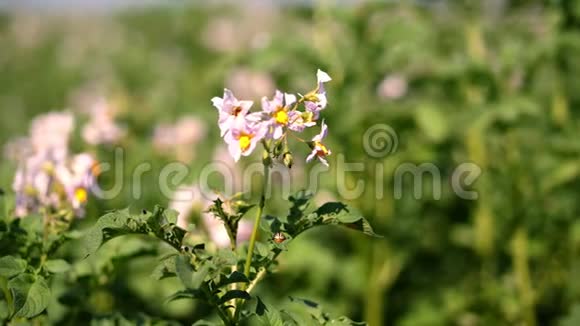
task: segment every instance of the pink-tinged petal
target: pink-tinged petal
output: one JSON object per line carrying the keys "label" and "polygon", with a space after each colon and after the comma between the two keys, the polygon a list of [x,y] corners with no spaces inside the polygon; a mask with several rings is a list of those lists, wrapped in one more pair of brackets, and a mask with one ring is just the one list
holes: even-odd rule
{"label": "pink-tinged petal", "polygon": [[317,71],[317,82],[319,83],[323,83],[328,82],[332,80],[330,76],[325,72],[319,69]]}
{"label": "pink-tinged petal", "polygon": [[327,161],[324,157],[320,156],[318,156],[319,161],[324,164],[324,165],[328,167],[329,165]]}
{"label": "pink-tinged petal", "polygon": [[223,99],[219,97],[213,97],[211,100],[213,105],[217,110],[221,111],[222,109],[223,103]]}
{"label": "pink-tinged petal", "polygon": [[293,94],[285,93],[284,96],[285,106],[289,106],[295,103],[297,100],[296,96]]}
{"label": "pink-tinged petal", "polygon": [[262,111],[269,113],[271,113],[270,103],[269,102],[266,96],[264,96],[263,98],[262,96],[261,103],[262,107]]}
{"label": "pink-tinged petal", "polygon": [[306,111],[314,113],[317,117],[319,113],[323,108],[320,106],[319,102],[315,102],[307,101],[305,104]]}
{"label": "pink-tinged petal", "polygon": [[245,116],[246,121],[253,125],[254,125],[261,122],[263,118],[263,112],[252,112],[254,113],[250,113]]}
{"label": "pink-tinged petal", "polygon": [[228,150],[230,154],[236,163],[239,160],[242,153],[238,142],[237,141],[233,141],[228,144]]}
{"label": "pink-tinged petal", "polygon": [[314,148],[311,153],[307,156],[306,161],[306,162],[310,162],[316,155],[317,152]]}
{"label": "pink-tinged petal", "polygon": [[328,130],[328,128],[326,124],[323,119],[321,126],[321,134],[320,132],[321,139],[323,139],[327,136]]}
{"label": "pink-tinged petal", "polygon": [[293,131],[300,132],[304,131],[304,126],[305,126],[304,122],[299,111],[290,111],[289,113],[288,111],[289,121],[288,128]]}
{"label": "pink-tinged petal", "polygon": [[239,115],[246,115],[250,109],[253,104],[253,101],[247,101],[243,100],[245,101],[239,101],[239,105],[242,109]]}
{"label": "pink-tinged petal", "polygon": [[277,90],[276,91],[273,101],[272,101],[276,108],[278,106],[283,106],[284,96],[284,95],[281,91]]}
{"label": "pink-tinged petal", "polygon": [[237,101],[237,100],[233,94],[234,93],[230,90],[226,88],[224,90],[223,102],[224,106],[226,104],[232,104],[232,103]]}
{"label": "pink-tinged petal", "polygon": [[254,134],[256,135],[253,137],[259,140],[260,140],[264,138],[268,132],[268,125],[265,123],[261,123],[257,125],[256,125],[254,129]]}
{"label": "pink-tinged petal", "polygon": [[316,103],[318,107],[320,110],[324,109],[327,105],[327,98],[325,93],[320,93],[316,96],[318,97],[318,102]]}
{"label": "pink-tinged petal", "polygon": [[320,142],[326,137],[327,133],[327,125],[322,120],[321,128],[321,132],[317,135],[312,138],[312,141],[316,142]]}
{"label": "pink-tinged petal", "polygon": [[283,127],[281,125],[277,125],[272,128],[274,128],[272,137],[276,140],[281,138],[283,134]]}

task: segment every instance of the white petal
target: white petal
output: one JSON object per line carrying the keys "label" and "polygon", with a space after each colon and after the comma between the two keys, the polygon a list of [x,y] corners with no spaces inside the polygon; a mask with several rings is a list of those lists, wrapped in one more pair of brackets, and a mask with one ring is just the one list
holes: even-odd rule
{"label": "white petal", "polygon": [[328,167],[329,165],[326,159],[321,156],[318,156],[319,161],[324,164],[324,165]]}
{"label": "white petal", "polygon": [[273,139],[276,139],[274,140],[281,138],[283,134],[283,127],[278,125],[279,126],[274,126]]}
{"label": "white petal", "polygon": [[332,80],[330,76],[325,72],[319,69],[317,71],[317,79],[318,83],[324,83],[329,81]]}
{"label": "white petal", "polygon": [[228,144],[228,149],[235,162],[237,162],[240,158],[241,154],[241,150],[237,141],[233,141]]}
{"label": "white petal", "polygon": [[223,103],[223,99],[219,97],[213,97],[211,100],[213,105],[216,109],[221,110]]}
{"label": "white petal", "polygon": [[310,162],[316,155],[316,150],[314,150],[307,156],[306,161],[306,162]]}
{"label": "white petal", "polygon": [[295,103],[297,100],[296,96],[293,94],[291,94],[285,93],[285,105],[288,106],[289,106]]}

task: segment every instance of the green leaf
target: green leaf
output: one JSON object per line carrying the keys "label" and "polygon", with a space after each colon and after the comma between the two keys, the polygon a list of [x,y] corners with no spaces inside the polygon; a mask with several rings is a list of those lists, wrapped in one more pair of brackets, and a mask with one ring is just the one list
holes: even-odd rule
{"label": "green leaf", "polygon": [[218,284],[216,284],[215,288],[220,288],[227,285],[234,283],[249,283],[249,279],[242,273],[238,271],[234,271],[228,276],[227,276],[221,280]]}
{"label": "green leaf", "polygon": [[184,286],[189,289],[198,289],[205,280],[210,271],[210,263],[206,261],[196,271],[192,265],[191,265],[189,257],[184,255],[178,255],[175,259],[176,274],[181,281]]}
{"label": "green leaf", "polygon": [[243,299],[247,300],[251,299],[251,297],[249,293],[245,291],[241,290],[231,290],[227,292],[219,299],[218,304],[222,304],[233,299]]}
{"label": "green leaf", "polygon": [[4,300],[0,300],[0,320],[4,320],[9,318],[10,316],[10,311],[8,305],[8,303]]}
{"label": "green leaf", "polygon": [[204,281],[207,275],[209,274],[210,268],[209,263],[208,265],[207,263],[202,265],[199,269],[193,273],[193,276],[191,282],[191,286],[194,288],[199,288]]}
{"label": "green leaf", "polygon": [[27,264],[25,260],[11,256],[5,256],[0,258],[0,276],[7,278],[10,278],[24,272],[27,266]]}
{"label": "green leaf", "polygon": [[318,308],[319,306],[319,304],[311,300],[300,298],[296,298],[291,296],[289,297],[292,302],[298,302],[302,303],[311,308]]}
{"label": "green leaf", "polygon": [[166,302],[171,302],[176,300],[185,299],[192,299],[207,300],[206,296],[204,294],[201,290],[188,289],[188,290],[179,291],[167,298]]}
{"label": "green leaf", "polygon": [[56,259],[58,260],[50,260],[46,261],[45,266],[48,271],[52,273],[63,273],[67,271],[71,268],[71,266],[67,261],[60,259]]}
{"label": "green leaf", "polygon": [[180,255],[175,257],[175,263],[176,273],[178,277],[186,288],[193,289],[193,284],[192,282],[194,270],[190,262],[190,258],[184,255]]}
{"label": "green leaf", "polygon": [[175,258],[176,254],[172,254],[172,255],[168,257],[164,257],[160,263],[156,267],[151,274],[152,279],[160,280],[169,277],[176,276],[176,267]]}
{"label": "green leaf", "polygon": [[215,255],[213,260],[217,267],[222,267],[235,265],[238,261],[238,257],[237,257],[236,253],[229,249],[220,249]]}
{"label": "green leaf", "polygon": [[169,244],[178,251],[181,246],[182,241],[186,232],[168,221],[173,219],[173,212],[163,209],[157,205],[152,213],[146,211],[142,214],[138,215],[131,215],[128,209],[112,212],[102,216],[92,228],[88,230],[83,238],[85,252],[85,256],[91,255],[95,252],[106,242],[116,237],[129,234],[143,234],[155,237]]}
{"label": "green leaf", "polygon": [[381,237],[374,232],[369,222],[362,216],[358,212],[339,202],[330,202],[326,203],[316,210],[315,214],[318,216],[317,224],[320,223],[330,225],[341,225],[364,233],[371,236],[377,237]]}
{"label": "green leaf", "polygon": [[256,305],[255,312],[258,316],[261,316],[268,310],[266,306],[260,297],[256,297],[257,301]]}
{"label": "green leaf", "polygon": [[302,190],[289,197],[289,201],[292,203],[288,217],[288,222],[292,223],[298,220],[303,217],[305,211],[308,207],[309,203],[313,196],[312,192],[306,190]]}
{"label": "green leaf", "polygon": [[50,298],[50,291],[43,277],[37,276],[36,278],[31,274],[21,274],[9,281],[8,285],[13,297],[13,309],[16,317],[31,318],[41,313],[48,305]]}

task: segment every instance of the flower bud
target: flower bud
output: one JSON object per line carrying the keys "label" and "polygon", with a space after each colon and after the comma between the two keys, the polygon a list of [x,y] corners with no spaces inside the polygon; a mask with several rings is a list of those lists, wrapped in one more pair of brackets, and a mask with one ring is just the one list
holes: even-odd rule
{"label": "flower bud", "polygon": [[291,153],[289,152],[285,152],[283,155],[283,162],[286,167],[291,168],[293,164],[293,157]]}
{"label": "flower bud", "polygon": [[272,159],[269,152],[265,150],[263,151],[262,160],[263,164],[267,166],[271,166],[272,162]]}

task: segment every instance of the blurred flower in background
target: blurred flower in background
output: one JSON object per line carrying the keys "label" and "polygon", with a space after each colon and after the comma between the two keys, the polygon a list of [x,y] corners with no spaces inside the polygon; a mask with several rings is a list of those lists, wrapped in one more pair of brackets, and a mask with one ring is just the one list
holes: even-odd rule
{"label": "blurred flower in background", "polygon": [[[70,136],[74,128],[74,118],[70,112],[51,112],[34,119],[31,125],[29,142],[21,137],[7,147],[7,152],[14,151],[13,147],[17,144],[25,147],[11,156],[19,161],[13,184],[13,189],[16,195],[15,215],[21,217],[32,213],[45,212],[53,210],[66,209],[72,210],[78,216],[84,216],[84,207],[88,198],[88,191],[94,184],[97,173],[96,166],[96,160],[89,154],[83,153],[70,157],[68,146]],[[30,148],[26,147],[30,143]]]}
{"label": "blurred flower in background", "polygon": [[387,75],[378,86],[377,91],[379,97],[384,100],[396,100],[401,98],[405,96],[407,92],[408,88],[407,80],[404,76],[397,74],[393,74],[391,75]]}
{"label": "blurred flower in background", "polygon": [[230,89],[242,98],[252,99],[256,100],[261,98],[265,94],[270,94],[274,92],[275,88],[275,84],[273,78],[268,74],[264,72],[256,71],[241,67],[234,70],[228,76],[226,83],[226,87]]}
{"label": "blurred flower in background", "polygon": [[98,98],[91,106],[88,110],[89,120],[82,130],[82,136],[85,141],[86,142],[92,145],[109,144],[115,144],[119,142],[121,138],[125,136],[126,130],[120,126],[115,121],[115,115],[117,111],[103,98]]}
{"label": "blurred flower in background", "polygon": [[[198,222],[202,229],[210,240],[218,247],[222,248],[229,247],[230,240],[222,221],[210,213],[206,212],[207,208],[212,204],[211,198],[218,197],[214,194],[208,194],[203,192],[197,185],[191,186],[182,186],[175,191],[174,196],[168,207],[179,212],[177,225],[182,228],[188,230],[190,224],[195,224],[194,217],[199,216]],[[253,227],[253,223],[245,220],[240,220],[238,228],[237,242],[240,243],[249,240]],[[227,200],[224,205],[224,209],[228,209]]]}
{"label": "blurred flower in background", "polygon": [[240,17],[231,17],[227,16],[217,17],[211,20],[202,32],[202,40],[204,45],[209,49],[220,52],[226,52],[230,53],[250,49],[259,49],[267,47],[270,43],[271,35],[271,27],[275,21],[277,16],[274,7],[269,7],[263,4],[259,6],[249,6],[242,11]]}
{"label": "blurred flower in background", "polygon": [[175,124],[161,123],[155,127],[153,135],[153,145],[155,149],[162,153],[175,155],[177,159],[183,162],[189,162],[195,158],[195,146],[205,138],[207,131],[205,124],[202,120],[194,116],[184,116],[178,120]]}

